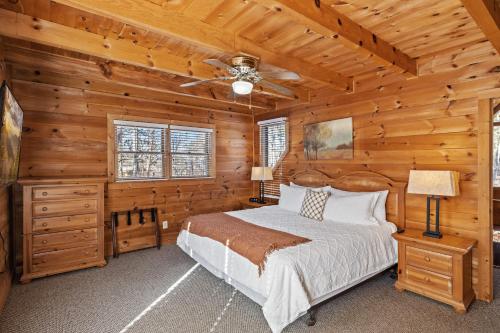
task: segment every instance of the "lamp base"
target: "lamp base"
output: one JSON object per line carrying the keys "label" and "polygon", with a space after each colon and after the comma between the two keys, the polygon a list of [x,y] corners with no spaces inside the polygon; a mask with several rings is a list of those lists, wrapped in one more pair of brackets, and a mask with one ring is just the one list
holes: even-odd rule
{"label": "lamp base", "polygon": [[440,232],[432,231],[425,231],[424,233],[423,231],[423,236],[428,237],[434,238],[438,238],[438,239],[442,238],[442,234]]}

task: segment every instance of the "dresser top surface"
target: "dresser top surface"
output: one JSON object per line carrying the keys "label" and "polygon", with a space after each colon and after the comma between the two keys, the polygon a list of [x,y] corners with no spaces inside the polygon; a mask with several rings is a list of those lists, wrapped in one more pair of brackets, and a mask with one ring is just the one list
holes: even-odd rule
{"label": "dresser top surface", "polygon": [[103,183],[107,182],[107,176],[81,176],[77,177],[73,176],[69,177],[28,177],[20,178],[16,181],[20,184],[25,185],[30,185],[53,184],[71,184],[92,183]]}

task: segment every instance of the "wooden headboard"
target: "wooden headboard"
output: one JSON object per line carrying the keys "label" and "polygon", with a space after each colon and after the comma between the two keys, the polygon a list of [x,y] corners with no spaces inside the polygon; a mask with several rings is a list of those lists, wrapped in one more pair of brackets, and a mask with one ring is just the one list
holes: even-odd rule
{"label": "wooden headboard", "polygon": [[290,177],[290,181],[303,186],[319,187],[329,185],[335,188],[348,191],[374,191],[389,190],[386,206],[387,220],[394,223],[401,228],[405,228],[405,201],[406,183],[393,181],[389,178],[375,172],[363,171],[349,173],[336,178],[332,178],[320,171],[313,169],[298,172]]}

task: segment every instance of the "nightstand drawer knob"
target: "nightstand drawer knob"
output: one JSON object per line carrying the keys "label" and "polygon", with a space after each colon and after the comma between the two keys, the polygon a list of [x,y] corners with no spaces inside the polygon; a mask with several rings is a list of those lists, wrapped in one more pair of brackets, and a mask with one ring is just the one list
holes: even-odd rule
{"label": "nightstand drawer knob", "polygon": [[91,206],[89,204],[85,204],[84,206],[85,208],[89,208]]}
{"label": "nightstand drawer knob", "polygon": [[425,282],[430,283],[431,281],[432,280],[428,277],[426,277],[424,278]]}
{"label": "nightstand drawer knob", "polygon": [[43,196],[47,196],[49,194],[47,192],[43,192],[42,194]]}
{"label": "nightstand drawer knob", "polygon": [[425,261],[430,262],[431,260],[429,256],[426,256],[424,257]]}
{"label": "nightstand drawer knob", "polygon": [[47,207],[43,207],[42,210],[43,211],[47,211],[48,208]]}

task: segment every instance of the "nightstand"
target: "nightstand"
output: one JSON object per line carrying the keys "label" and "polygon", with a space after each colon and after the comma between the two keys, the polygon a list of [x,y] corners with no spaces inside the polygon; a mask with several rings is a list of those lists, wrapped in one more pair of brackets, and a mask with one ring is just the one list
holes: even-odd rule
{"label": "nightstand", "polygon": [[241,200],[240,202],[242,206],[242,209],[247,209],[258,208],[262,207],[267,206],[277,205],[278,203],[277,201],[268,199],[265,204],[255,202],[251,202],[247,199],[248,200]]}
{"label": "nightstand", "polygon": [[394,287],[399,291],[408,290],[453,306],[456,312],[465,313],[475,296],[472,286],[472,248],[476,245],[476,240],[468,239],[449,235],[445,235],[440,239],[424,237],[421,230],[407,229],[402,233],[394,233],[393,236],[398,242],[398,279]]}

